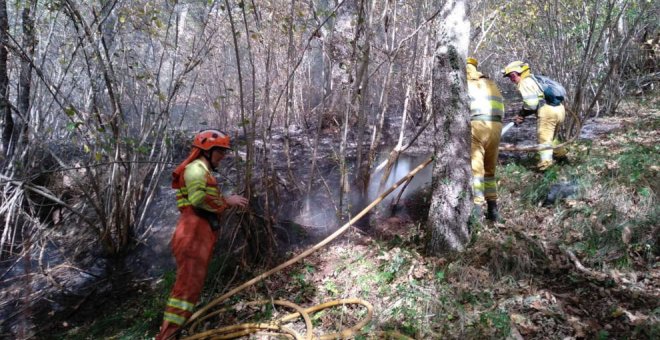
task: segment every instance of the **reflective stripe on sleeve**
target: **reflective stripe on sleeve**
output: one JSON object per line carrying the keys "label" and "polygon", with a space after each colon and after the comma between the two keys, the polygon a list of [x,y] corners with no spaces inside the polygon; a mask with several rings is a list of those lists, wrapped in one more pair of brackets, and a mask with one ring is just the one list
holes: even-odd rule
{"label": "reflective stripe on sleeve", "polygon": [[207,194],[205,191],[199,190],[197,191],[196,191],[192,194],[188,196],[188,199],[192,205],[198,206],[202,203],[204,199]]}

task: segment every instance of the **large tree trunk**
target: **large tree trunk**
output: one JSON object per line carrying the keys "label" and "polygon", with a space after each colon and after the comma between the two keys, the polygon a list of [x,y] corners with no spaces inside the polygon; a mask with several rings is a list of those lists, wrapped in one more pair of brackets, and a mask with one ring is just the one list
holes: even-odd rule
{"label": "large tree trunk", "polygon": [[469,239],[467,224],[472,205],[470,185],[471,181],[471,171],[469,155],[470,141],[469,111],[467,104],[465,70],[465,62],[469,39],[470,28],[466,1],[456,0],[448,0],[443,10],[443,19],[438,31],[436,49],[434,57],[432,101],[434,125],[434,148],[435,162],[432,174],[432,198],[429,216],[430,238],[428,245],[429,253],[438,254],[445,251],[461,251]]}

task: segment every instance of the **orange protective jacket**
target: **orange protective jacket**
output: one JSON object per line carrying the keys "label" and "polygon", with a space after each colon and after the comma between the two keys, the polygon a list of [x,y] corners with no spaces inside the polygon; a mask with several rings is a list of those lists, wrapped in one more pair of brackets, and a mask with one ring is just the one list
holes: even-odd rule
{"label": "orange protective jacket", "polygon": [[217,182],[204,163],[199,159],[200,149],[194,148],[188,158],[177,167],[173,174],[172,188],[176,189],[177,206],[181,214],[171,241],[171,246],[177,267],[176,280],[165,309],[164,320],[178,326],[182,325],[192,314],[194,306],[198,301],[203,287],[214,246],[219,232],[213,230],[208,220],[201,215],[199,211],[205,211],[218,215],[224,211],[227,207],[226,201],[218,191]]}

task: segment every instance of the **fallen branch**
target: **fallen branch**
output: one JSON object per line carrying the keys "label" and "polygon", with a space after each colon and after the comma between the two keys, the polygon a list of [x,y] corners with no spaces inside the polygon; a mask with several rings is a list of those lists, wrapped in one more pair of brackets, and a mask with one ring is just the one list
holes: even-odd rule
{"label": "fallen branch", "polygon": [[557,264],[557,258],[562,258],[567,260],[577,272],[587,280],[594,282],[599,286],[606,288],[613,293],[634,299],[641,299],[649,301],[655,301],[654,304],[660,304],[660,290],[653,288],[649,290],[644,290],[627,284],[620,279],[612,275],[606,273],[591,269],[583,265],[576,255],[571,251],[560,245],[555,243],[546,243],[540,240],[536,240],[527,235],[521,230],[513,228],[511,230],[518,238],[527,242],[540,253],[545,261],[545,266],[551,269],[562,268],[560,269],[569,268],[566,264]]}
{"label": "fallen branch", "polygon": [[595,271],[588,268],[581,264],[581,263],[577,257],[572,251],[568,250],[563,250],[563,252],[572,262],[577,270],[585,274],[590,277],[594,278],[600,281],[604,281],[610,279],[614,279],[609,277],[605,273]]}
{"label": "fallen branch", "polygon": [[[660,291],[654,288],[642,290],[642,289],[628,285],[620,279],[612,275],[585,267],[573,252],[567,249],[561,249],[562,253],[566,256],[578,271],[586,276],[587,279],[594,281],[603,285],[616,294],[626,296],[627,298],[640,299],[647,301],[648,303],[657,305],[660,304]],[[616,286],[611,286],[613,282]]]}

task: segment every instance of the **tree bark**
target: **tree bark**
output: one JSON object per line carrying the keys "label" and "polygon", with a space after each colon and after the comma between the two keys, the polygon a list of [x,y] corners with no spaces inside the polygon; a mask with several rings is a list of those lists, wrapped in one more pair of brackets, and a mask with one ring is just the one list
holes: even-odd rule
{"label": "tree bark", "polygon": [[292,168],[291,149],[291,142],[290,129],[294,108],[294,84],[296,80],[295,73],[296,65],[295,57],[294,36],[295,22],[294,18],[295,14],[295,0],[291,0],[290,4],[287,31],[288,40],[287,53],[287,73],[290,77],[286,90],[286,100],[284,122],[284,132],[285,136],[284,141],[284,153],[286,157],[287,171],[288,178],[294,188],[298,189],[298,182],[293,174]]}
{"label": "tree bark", "polygon": [[17,104],[19,113],[24,121],[21,129],[22,141],[26,145],[29,141],[28,134],[28,130],[30,122],[30,114],[29,110],[30,106],[31,79],[32,71],[31,63],[34,55],[36,44],[34,14],[36,7],[36,0],[30,0],[25,3],[22,13],[23,43],[23,48],[26,54],[21,61],[20,77],[19,82]]}
{"label": "tree bark", "polygon": [[[370,176],[369,171],[368,153],[364,151],[364,136],[367,128],[369,93],[369,81],[368,72],[371,55],[371,30],[372,4],[371,0],[361,0],[358,7],[356,31],[354,43],[354,58],[353,62],[355,69],[355,81],[353,85],[351,104],[357,118],[357,128],[354,132],[356,136],[356,155],[357,159],[356,163],[358,168],[357,175],[355,182],[359,191],[359,200],[366,199]],[[356,205],[356,209],[361,209],[362,201]]]}
{"label": "tree bark", "polygon": [[12,134],[13,136],[14,123],[10,107],[9,98],[8,57],[8,52],[7,48],[8,38],[8,28],[7,5],[6,0],[0,0],[0,115],[4,118],[2,136],[2,156],[8,156],[10,153]]}
{"label": "tree bark", "polygon": [[435,162],[432,174],[432,197],[428,222],[430,230],[430,237],[427,250],[432,254],[439,254],[446,251],[462,251],[469,239],[467,224],[472,205],[470,185],[471,181],[471,171],[469,155],[470,145],[470,137],[469,112],[467,104],[465,70],[465,62],[469,41],[469,25],[467,2],[460,0],[448,0],[443,9],[443,19],[438,31],[433,67],[433,77],[432,102],[434,125],[434,148]]}
{"label": "tree bark", "polygon": [[[250,69],[251,82],[250,91],[251,90],[249,111],[252,115],[249,119],[249,123],[244,122],[244,131],[246,140],[245,147],[246,151],[245,182],[245,186],[246,190],[245,195],[250,199],[254,190],[252,181],[253,173],[252,175],[255,156],[254,151],[254,142],[256,134],[257,115],[256,111],[257,107],[256,102],[256,74],[253,50],[249,31],[248,20],[248,16],[246,12],[246,7],[242,6],[241,8],[245,32],[245,40],[247,48],[247,53]],[[256,23],[257,30],[260,30],[258,20]],[[256,6],[252,11],[257,11]],[[268,227],[270,231],[270,225]]]}

